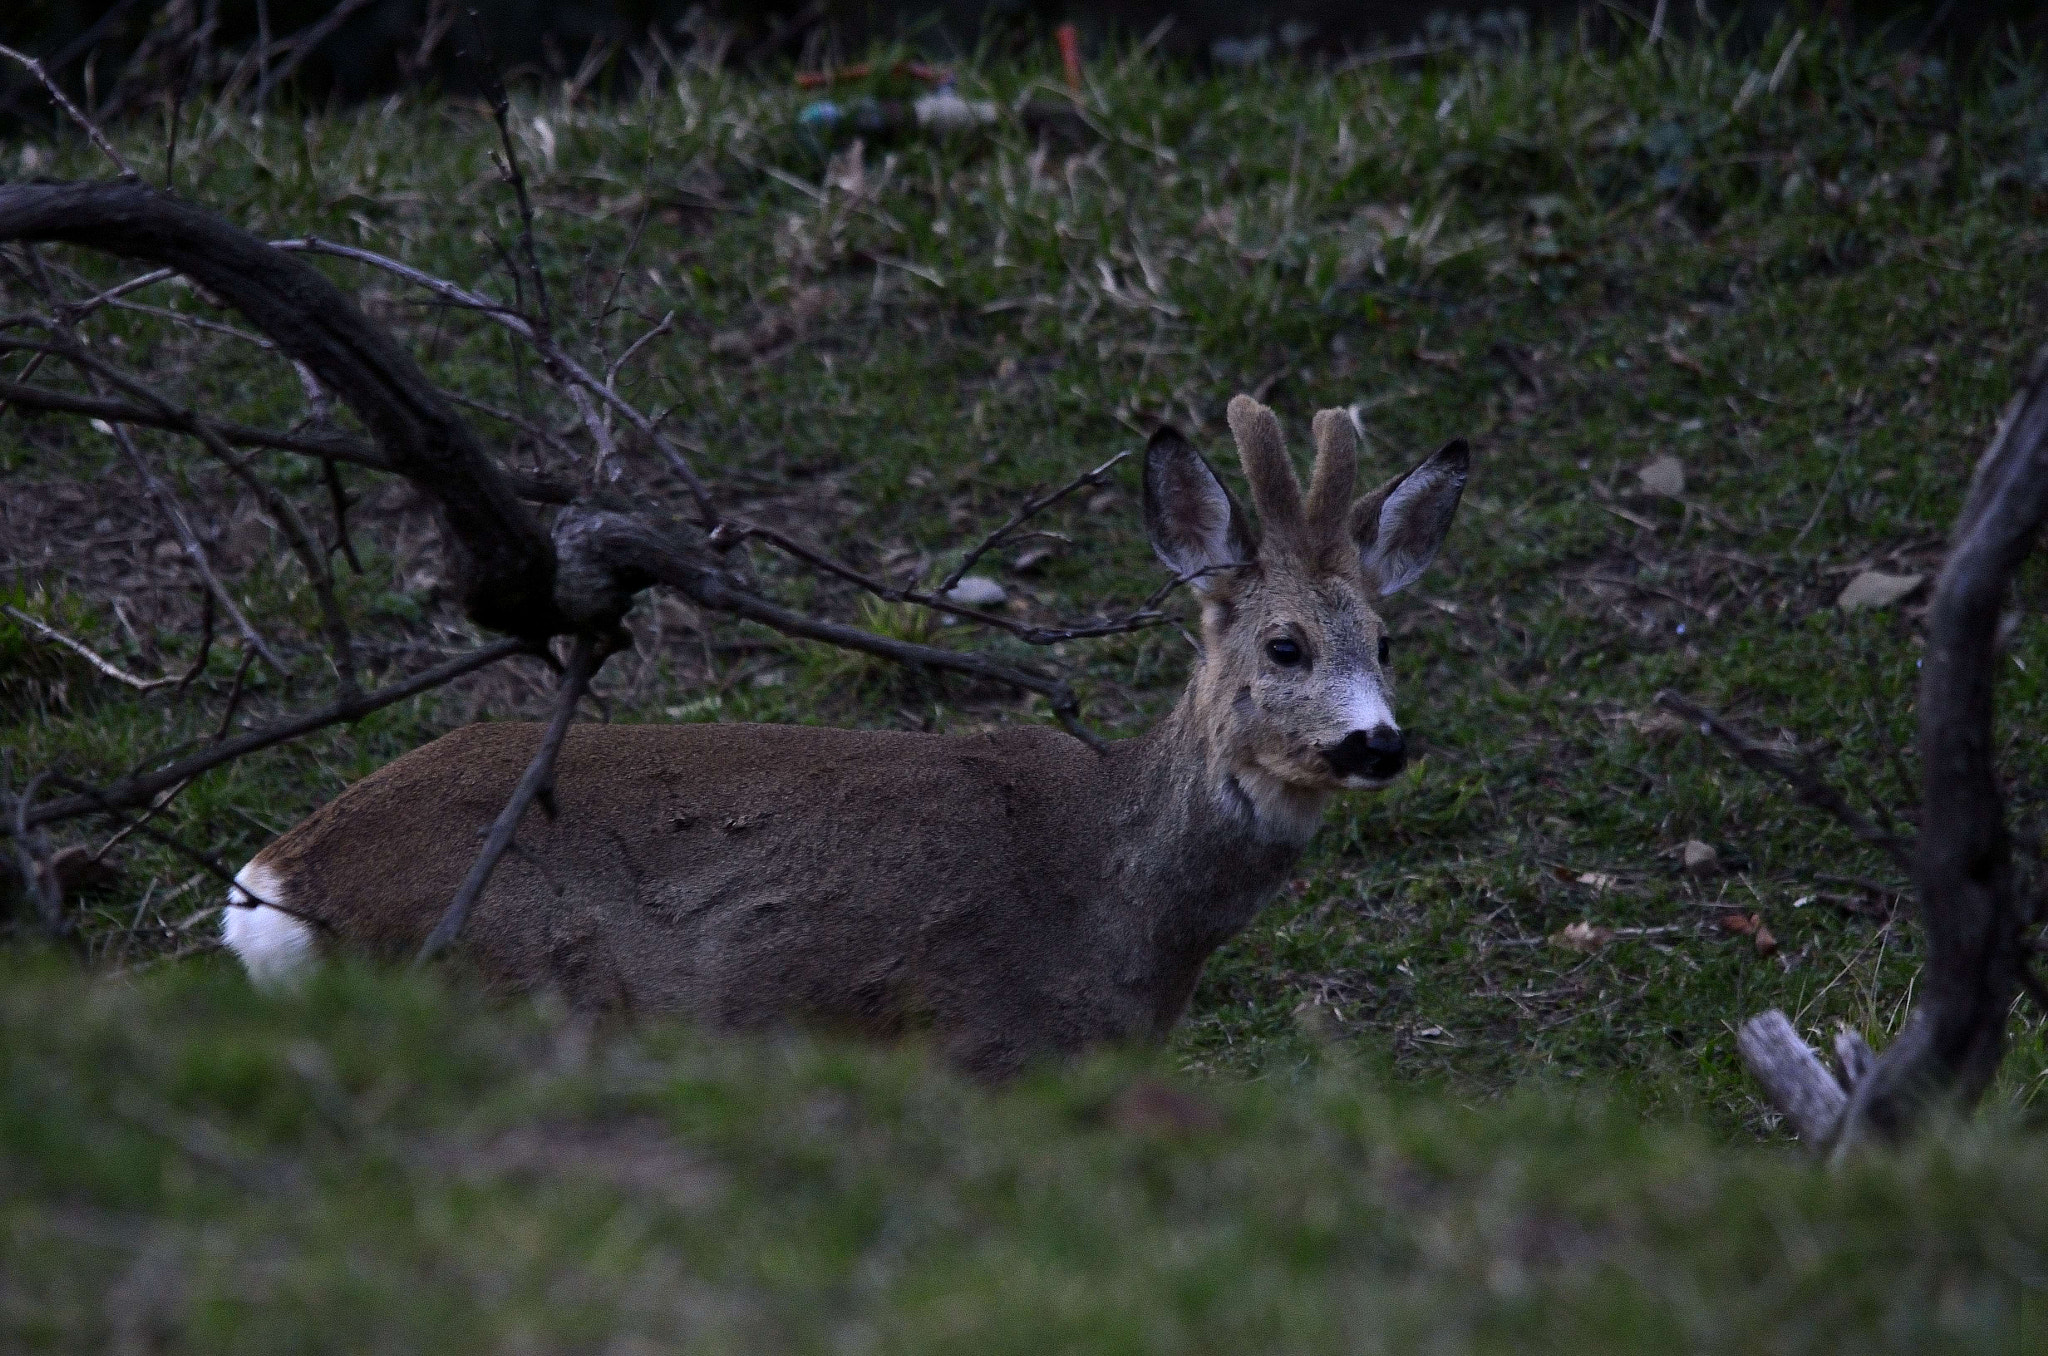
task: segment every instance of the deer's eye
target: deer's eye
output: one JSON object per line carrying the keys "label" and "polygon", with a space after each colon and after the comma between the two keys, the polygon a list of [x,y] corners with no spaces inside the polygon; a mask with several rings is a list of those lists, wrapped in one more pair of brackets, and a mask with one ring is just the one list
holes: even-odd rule
{"label": "deer's eye", "polygon": [[1378,640],[1378,662],[1382,667],[1389,662],[1391,648],[1389,636],[1383,635]]}
{"label": "deer's eye", "polygon": [[1283,667],[1292,667],[1301,663],[1303,658],[1301,647],[1292,639],[1280,638],[1267,642],[1266,652],[1273,662]]}

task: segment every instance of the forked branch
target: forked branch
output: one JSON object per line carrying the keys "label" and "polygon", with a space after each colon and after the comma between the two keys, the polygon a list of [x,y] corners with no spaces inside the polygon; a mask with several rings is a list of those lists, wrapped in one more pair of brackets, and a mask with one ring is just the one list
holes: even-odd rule
{"label": "forked branch", "polygon": [[422,946],[416,962],[423,964],[434,959],[456,940],[469,913],[512,842],[519,824],[537,798],[553,813],[551,792],[555,762],[573,716],[604,656],[596,641],[579,637],[560,679],[554,709],[533,758],[489,831],[487,839],[457,893]]}
{"label": "forked branch", "polygon": [[[1929,607],[1918,706],[1923,805],[1920,832],[1910,860],[1927,948],[1920,1002],[1893,1043],[1876,1059],[1858,1039],[1838,1042],[1837,1073],[1830,1075],[1780,1013],[1766,1013],[1744,1025],[1740,1043],[1747,1065],[1806,1143],[1839,1157],[1863,1146],[1900,1142],[1936,1104],[1972,1107],[1990,1084],[2002,1054],[2008,1013],[2020,987],[2034,991],[2022,929],[2031,922],[2032,904],[2017,887],[1992,754],[1996,639],[2000,617],[2013,577],[2048,521],[2048,346],[2037,355],[1976,469]],[[1751,762],[1790,780],[1804,798],[1858,827],[1837,794],[1814,795],[1784,764],[1751,756],[1755,747],[1722,728],[1719,732]],[[1712,721],[1701,709],[1665,693],[1664,704],[1692,718]],[[1865,821],[1858,835],[1883,846],[1888,838]]]}

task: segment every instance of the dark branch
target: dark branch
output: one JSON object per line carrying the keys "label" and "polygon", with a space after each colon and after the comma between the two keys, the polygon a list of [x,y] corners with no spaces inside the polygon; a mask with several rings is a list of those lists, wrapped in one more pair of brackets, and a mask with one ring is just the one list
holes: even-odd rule
{"label": "dark branch", "polygon": [[597,642],[586,637],[578,637],[559,683],[554,711],[530,763],[491,828],[487,840],[458,891],[421,947],[416,963],[430,962],[457,939],[468,915],[515,836],[519,824],[535,799],[549,800],[556,759],[578,705],[606,655]]}
{"label": "dark branch", "polygon": [[[48,413],[60,413],[201,436],[202,427],[230,446],[282,451],[394,474],[398,468],[371,444],[340,431],[281,432],[230,422],[214,421],[165,399],[146,405],[0,379],[0,405]],[[565,504],[574,499],[574,488],[553,478],[506,469],[502,472],[520,498],[532,503]],[[19,346],[6,340],[6,347]]]}
{"label": "dark branch", "polygon": [[1114,468],[1129,457],[1129,452],[1120,452],[1092,470],[1085,472],[1063,485],[1027,501],[1005,522],[969,551],[937,587],[935,592],[942,595],[954,588],[986,553],[1007,539],[1016,529],[1036,515],[1068,495],[1082,488],[1101,485]]}
{"label": "dark branch", "polygon": [[531,652],[531,647],[518,639],[504,639],[453,659],[389,687],[358,694],[321,709],[254,730],[147,773],[138,774],[89,794],[76,794],[23,808],[13,832],[97,812],[145,805],[162,790],[250,753],[289,741],[330,725],[351,722],[382,708],[443,685],[474,670],[511,655]]}
{"label": "dark branch", "polygon": [[1919,751],[1923,774],[1923,820],[1914,875],[1928,950],[1919,1006],[1905,1031],[1852,1093],[1839,1146],[1845,1150],[1873,1141],[1893,1142],[1910,1132],[1930,1103],[1946,1097],[1970,1106],[1991,1082],[2002,1054],[2007,1016],[2027,966],[2021,930],[2031,919],[2031,905],[2017,891],[1993,754],[1995,650],[2000,614],[2014,576],[2048,521],[2048,347],[2042,348],[1977,467],[1929,608],[1919,699]]}
{"label": "dark branch", "polygon": [[356,411],[393,467],[437,500],[458,548],[466,609],[478,623],[536,644],[564,630],[552,599],[552,562],[543,533],[463,420],[406,354],[323,274],[213,215],[141,184],[0,185],[0,240],[60,241],[176,268],[230,304]]}
{"label": "dark branch", "polygon": [[1797,766],[1770,749],[1724,723],[1718,716],[1677,693],[1668,690],[1658,693],[1657,703],[1702,727],[1729,747],[1748,767],[1784,781],[1802,802],[1828,813],[1861,840],[1886,852],[1902,870],[1911,870],[1911,843],[1880,828],[1848,804],[1840,792],[1820,780],[1810,767]]}

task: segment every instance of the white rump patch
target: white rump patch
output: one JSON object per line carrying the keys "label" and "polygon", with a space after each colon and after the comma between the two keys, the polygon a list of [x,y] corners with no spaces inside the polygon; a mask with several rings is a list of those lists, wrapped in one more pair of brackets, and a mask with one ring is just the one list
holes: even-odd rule
{"label": "white rump patch", "polygon": [[274,872],[259,861],[252,861],[238,873],[222,918],[222,941],[242,962],[252,983],[261,990],[276,991],[292,987],[314,963],[314,929],[306,922],[262,901],[281,900],[281,883]]}

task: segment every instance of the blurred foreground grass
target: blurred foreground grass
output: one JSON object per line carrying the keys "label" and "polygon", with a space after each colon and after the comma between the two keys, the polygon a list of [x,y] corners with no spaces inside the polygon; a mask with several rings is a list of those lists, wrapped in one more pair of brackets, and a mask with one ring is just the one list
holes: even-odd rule
{"label": "blurred foreground grass", "polygon": [[555,1014],[487,1007],[421,980],[336,971],[294,1002],[262,1002],[222,964],[187,966],[128,987],[13,963],[0,983],[0,1342],[12,1350],[367,1351],[1577,1351],[1984,1352],[2040,1349],[2048,1160],[2003,1118],[1930,1136],[1907,1154],[1829,1175],[1788,1150],[1718,1148],[1700,1129],[1649,1125],[1624,1105],[1530,1089],[1477,1109],[1341,1065],[1297,1081],[1169,1081],[1153,1060],[1108,1057],[992,1092],[967,1087],[922,1055],[784,1039],[709,1040],[673,1029],[611,1034]]}

